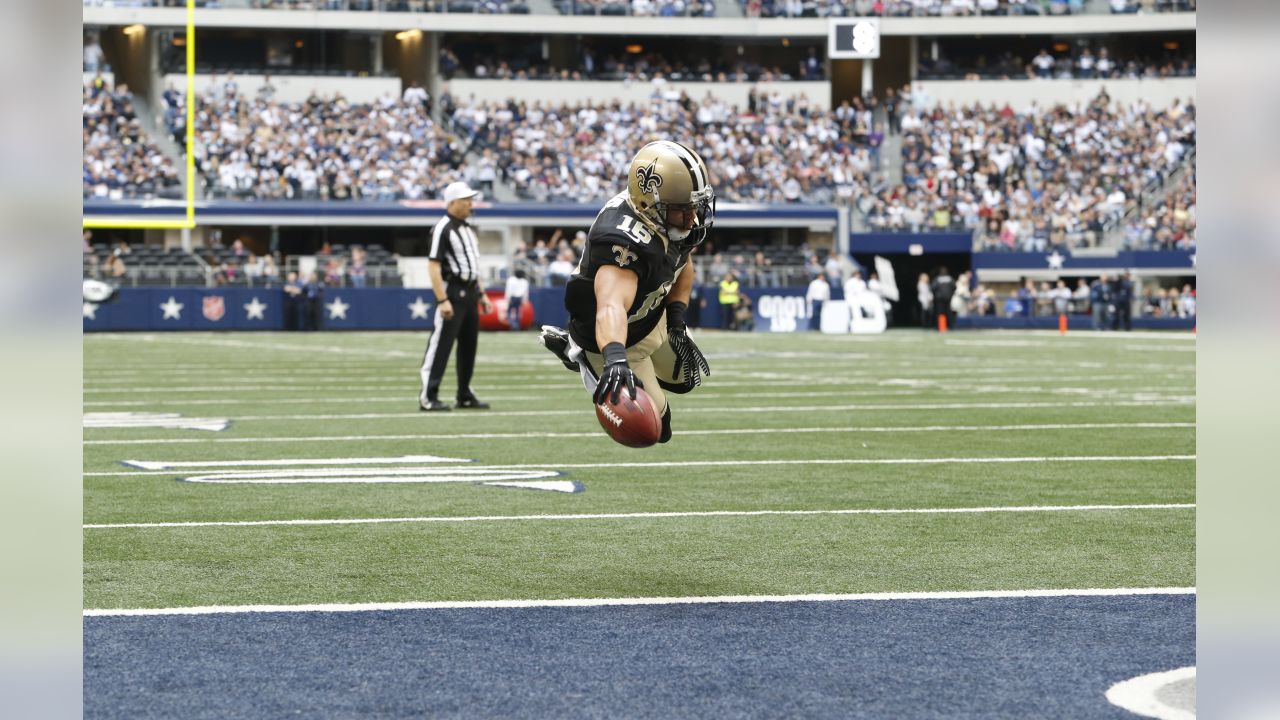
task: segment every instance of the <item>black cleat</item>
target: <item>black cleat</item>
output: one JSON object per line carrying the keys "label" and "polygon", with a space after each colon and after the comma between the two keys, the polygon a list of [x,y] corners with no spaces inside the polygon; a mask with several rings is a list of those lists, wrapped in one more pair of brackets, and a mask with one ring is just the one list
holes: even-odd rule
{"label": "black cleat", "polygon": [[568,357],[570,339],[567,331],[555,326],[543,325],[539,337],[539,342],[556,356],[568,370],[576,373],[580,371],[579,364]]}
{"label": "black cleat", "polygon": [[468,395],[457,400],[456,408],[461,409],[488,410],[491,406],[487,403],[483,402],[473,395]]}
{"label": "black cleat", "polygon": [[671,421],[671,410],[669,405],[662,416],[662,422],[661,433],[658,442],[661,443],[668,443],[672,436]]}
{"label": "black cleat", "polygon": [[452,409],[450,405],[436,400],[430,400],[424,403],[420,402],[419,411],[428,412],[449,411]]}

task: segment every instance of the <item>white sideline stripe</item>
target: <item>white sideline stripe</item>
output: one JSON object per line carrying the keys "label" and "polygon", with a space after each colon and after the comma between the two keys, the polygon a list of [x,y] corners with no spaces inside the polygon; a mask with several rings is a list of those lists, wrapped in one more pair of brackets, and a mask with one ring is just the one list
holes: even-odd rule
{"label": "white sideline stripe", "polygon": [[328,612],[356,612],[418,610],[545,608],[753,603],[940,600],[1142,596],[1147,595],[1195,595],[1195,587],[1152,587],[1137,588],[1042,589],[916,592],[874,592],[866,593],[667,597],[534,599],[489,600],[485,601],[428,601],[279,605],[240,605],[121,609],[87,609],[82,612],[85,617],[199,615],[222,614]]}
{"label": "white sideline stripe", "polygon": [[1164,672],[1151,673],[1117,683],[1107,690],[1105,696],[1109,702],[1121,708],[1138,715],[1166,720],[1195,720],[1195,712],[1170,706],[1160,700],[1158,693],[1161,688],[1167,685],[1196,677],[1196,666],[1190,666]]}
{"label": "white sideline stripe", "polygon": [[866,515],[955,514],[1069,512],[1188,509],[1194,509],[1196,504],[1119,504],[1114,505],[1036,506],[1009,506],[938,508],[797,510],[719,511],[693,511],[493,516],[436,516],[389,518],[262,520],[252,521],[209,521],[91,524],[82,525],[85,530],[109,529],[302,526],[383,524],[396,523],[446,523],[651,519],[696,517],[753,517],[776,516]]}
{"label": "white sideline stripe", "polygon": [[[694,430],[680,431],[681,436],[780,434],[867,433],[882,433],[1020,431],[1110,429],[1138,428],[1143,429],[1195,428],[1195,422],[1136,422],[1132,423],[1100,423],[1005,425],[932,426],[830,427],[786,428],[773,429],[761,428]],[[585,432],[466,433],[456,434],[368,435],[304,437],[229,438],[213,439],[175,438],[148,440],[108,440],[84,441],[85,445],[162,444],[207,442],[303,442],[377,440],[456,440],[473,439],[608,438],[604,433],[595,431]],[[217,463],[203,462],[190,462],[187,467],[214,467]],[[228,461],[226,465],[243,465],[247,463]],[[100,475],[103,473],[86,473],[86,475]]]}
{"label": "white sideline stripe", "polygon": [[[1185,399],[1124,401],[1034,402],[859,404],[791,406],[745,406],[685,407],[680,409],[680,413],[717,414],[749,413],[754,414],[788,412],[904,411],[967,409],[1012,409],[1098,407],[1134,407],[1188,405],[1194,403],[1194,399],[1189,397]],[[416,412],[255,415],[238,416],[231,418],[238,423],[257,421],[285,421],[387,419],[421,417],[422,413]],[[482,417],[536,417],[580,415],[585,411],[580,408],[564,410],[486,411]],[[466,413],[433,413],[433,419],[477,417]]]}
{"label": "white sideline stripe", "polygon": [[[552,470],[602,468],[641,468],[715,466],[858,465],[971,464],[1042,463],[1073,462],[1112,462],[1193,461],[1197,455],[1151,455],[1147,456],[1056,456],[1034,457],[963,457],[941,458],[878,458],[770,460],[728,460],[609,463],[551,463],[507,465],[466,466],[457,470],[474,473],[544,469]],[[137,476],[174,475],[173,472],[118,472],[114,473],[84,473],[85,476]],[[272,473],[252,471],[254,478],[297,478],[302,471]],[[243,474],[234,472],[221,473],[229,477]],[[401,470],[396,469],[386,471],[391,474]],[[416,469],[406,469],[402,472],[410,472]]]}

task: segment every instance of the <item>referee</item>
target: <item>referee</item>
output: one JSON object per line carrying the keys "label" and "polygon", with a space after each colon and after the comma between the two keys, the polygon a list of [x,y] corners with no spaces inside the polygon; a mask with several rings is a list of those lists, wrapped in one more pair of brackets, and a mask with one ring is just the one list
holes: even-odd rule
{"label": "referee", "polygon": [[493,307],[479,285],[479,255],[476,235],[467,220],[471,216],[473,199],[480,195],[464,182],[454,182],[445,188],[446,215],[433,228],[428,256],[431,285],[437,301],[433,331],[428,343],[420,371],[422,386],[419,401],[421,411],[449,411],[451,406],[438,400],[438,392],[455,339],[458,343],[457,364],[457,408],[462,409],[487,409],[491,406],[475,397],[470,386],[476,357],[480,311],[476,304],[487,314]]}

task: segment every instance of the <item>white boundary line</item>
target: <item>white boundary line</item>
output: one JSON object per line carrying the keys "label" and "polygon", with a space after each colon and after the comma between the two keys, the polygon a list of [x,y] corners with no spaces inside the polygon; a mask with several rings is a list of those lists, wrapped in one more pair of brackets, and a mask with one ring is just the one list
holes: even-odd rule
{"label": "white boundary line", "polygon": [[463,601],[428,601],[277,605],[240,605],[121,609],[87,609],[82,612],[85,617],[153,616],[265,613],[355,612],[416,610],[548,608],[709,604],[865,601],[887,600],[891,601],[1089,597],[1109,597],[1155,595],[1196,595],[1195,587],[1155,587],[1148,588],[1047,589],[923,592],[877,592],[867,593],[667,597],[534,599]]}
{"label": "white boundary line", "polygon": [[450,523],[653,519],[696,517],[755,517],[778,516],[865,515],[962,514],[1065,512],[1195,509],[1195,504],[1115,504],[1109,505],[1043,506],[1008,506],[941,508],[794,510],[641,512],[630,513],[560,514],[496,516],[442,516],[385,518],[276,520],[89,524],[82,525],[84,530],[166,528],[315,526],[408,523]]}
{"label": "white boundary line", "polygon": [[[1103,423],[1000,425],[829,427],[712,429],[679,431],[682,436],[776,434],[875,433],[1022,431],[1113,429],[1155,429],[1196,428],[1195,422],[1136,422],[1132,423]],[[585,432],[464,433],[456,434],[420,434],[268,437],[254,438],[169,438],[126,440],[85,440],[84,445],[134,445],[200,443],[357,441],[362,440],[456,440],[481,439],[608,438],[603,432]]]}
{"label": "white boundary line", "polygon": [[[1197,455],[1085,456],[903,458],[850,458],[775,460],[726,460],[599,463],[539,463],[511,465],[464,466],[470,472],[518,471],[541,469],[553,470],[688,467],[799,466],[812,465],[912,465],[949,464],[1010,464],[1035,463],[1196,461]],[[270,472],[246,471],[219,473],[220,477],[252,476],[260,479],[239,481],[246,483],[268,483],[273,476],[297,481],[298,472]],[[139,472],[83,473],[87,477],[174,476],[182,473],[168,472]],[[405,468],[386,469],[387,473],[412,472],[425,469]],[[428,468],[424,470],[438,470],[441,468]]]}
{"label": "white boundary line", "polygon": [[1196,678],[1196,666],[1190,666],[1169,671],[1147,674],[1117,683],[1107,690],[1105,695],[1107,700],[1118,707],[1138,715],[1166,720],[1195,720],[1195,712],[1167,705],[1159,699],[1158,691],[1168,684]]}

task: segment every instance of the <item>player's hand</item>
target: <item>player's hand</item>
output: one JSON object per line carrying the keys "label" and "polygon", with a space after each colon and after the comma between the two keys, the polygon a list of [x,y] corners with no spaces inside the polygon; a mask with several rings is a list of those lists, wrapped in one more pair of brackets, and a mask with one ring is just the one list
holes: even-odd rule
{"label": "player's hand", "polygon": [[686,304],[682,302],[671,302],[666,309],[668,341],[676,357],[672,372],[672,378],[683,377],[685,385],[690,388],[700,386],[703,375],[711,375],[709,364],[689,335],[685,320]]}
{"label": "player's hand", "polygon": [[643,387],[642,382],[635,376],[626,359],[625,348],[619,341],[608,344],[602,349],[605,361],[604,368],[593,395],[593,401],[598,405],[602,404],[606,399],[615,404],[619,402],[621,389],[626,388],[632,398],[636,398],[636,387]]}
{"label": "player's hand", "polygon": [[451,320],[454,314],[454,311],[450,300],[446,299],[438,304],[438,308],[441,314],[442,319],[447,320]]}
{"label": "player's hand", "polygon": [[673,377],[679,377],[683,376],[685,384],[689,387],[698,387],[702,381],[702,375],[710,375],[710,367],[705,357],[688,333],[687,327],[681,326],[668,329],[668,340],[676,357],[673,369]]}

